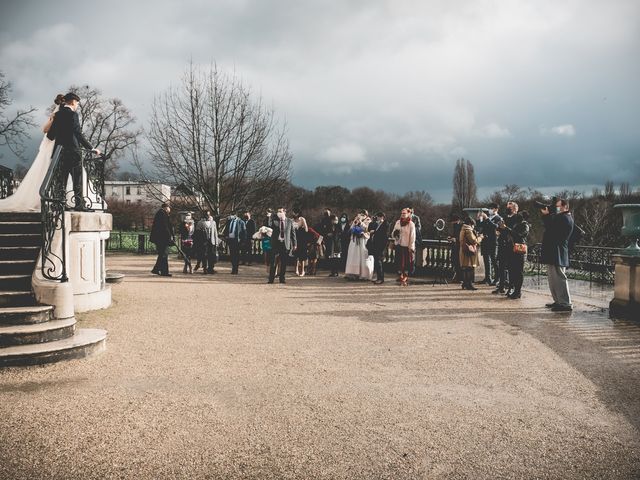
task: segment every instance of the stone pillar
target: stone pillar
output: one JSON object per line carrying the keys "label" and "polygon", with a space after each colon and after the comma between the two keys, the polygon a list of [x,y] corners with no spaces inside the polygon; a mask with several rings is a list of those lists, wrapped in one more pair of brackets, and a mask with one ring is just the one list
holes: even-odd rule
{"label": "stone pillar", "polygon": [[613,255],[612,259],[615,265],[615,277],[614,298],[610,303],[610,316],[612,317],[640,321],[640,256],[621,255]]}

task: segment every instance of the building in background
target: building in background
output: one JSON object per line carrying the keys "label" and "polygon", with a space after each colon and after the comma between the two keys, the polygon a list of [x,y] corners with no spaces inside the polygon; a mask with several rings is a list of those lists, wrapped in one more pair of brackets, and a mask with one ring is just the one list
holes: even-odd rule
{"label": "building in background", "polygon": [[125,181],[109,180],[105,182],[105,189],[107,204],[111,198],[128,204],[133,203],[151,203],[155,204],[171,200],[171,187],[165,184],[159,183],[135,181]]}

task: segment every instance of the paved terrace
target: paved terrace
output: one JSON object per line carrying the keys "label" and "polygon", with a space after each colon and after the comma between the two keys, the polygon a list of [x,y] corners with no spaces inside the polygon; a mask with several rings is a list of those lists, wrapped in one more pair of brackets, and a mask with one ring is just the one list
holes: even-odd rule
{"label": "paved terrace", "polygon": [[[554,314],[544,309],[545,296],[530,292],[519,302],[491,296],[487,287],[473,294],[451,286],[414,285],[404,289],[391,282],[381,287],[323,277],[290,278],[286,285],[267,285],[263,267],[241,268],[241,276],[231,276],[225,263],[216,276],[178,274],[169,279],[149,275],[153,257],[113,255],[108,258],[109,268],[126,273],[126,281],[114,287],[114,307],[78,316],[82,326],[107,328],[109,334],[106,352],[94,358],[39,367],[0,370],[0,479],[204,478],[368,478],[383,479],[493,478],[626,479],[640,476],[640,326],[608,319],[602,309],[579,303],[573,315]],[[173,272],[181,271],[178,262],[173,262]]]}

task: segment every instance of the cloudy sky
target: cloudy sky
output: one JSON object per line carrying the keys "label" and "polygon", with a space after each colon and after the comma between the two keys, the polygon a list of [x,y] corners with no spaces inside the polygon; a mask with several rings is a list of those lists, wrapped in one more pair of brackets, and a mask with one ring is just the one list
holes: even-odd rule
{"label": "cloudy sky", "polygon": [[[287,120],[293,156],[293,182],[309,188],[322,184],[363,185],[395,191],[428,190],[438,201],[450,199],[453,164],[461,155],[474,163],[481,193],[507,183],[548,189],[570,187],[588,190],[608,179],[640,185],[640,2],[636,0],[539,0],[359,1],[249,0],[61,1],[5,0],[0,8],[0,67],[14,84],[15,105],[32,104],[40,109],[38,121],[54,95],[73,83],[95,85],[108,95],[122,98],[145,127],[152,97],[178,81],[190,58],[205,65],[214,60],[224,69],[234,69]],[[3,162],[12,163],[6,153]]]}

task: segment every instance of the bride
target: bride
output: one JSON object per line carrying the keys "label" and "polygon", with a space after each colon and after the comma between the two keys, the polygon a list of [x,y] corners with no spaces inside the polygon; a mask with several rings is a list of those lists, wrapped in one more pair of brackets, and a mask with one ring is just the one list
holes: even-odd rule
{"label": "bride", "polygon": [[58,94],[54,101],[56,107],[43,127],[44,137],[40,145],[36,158],[14,194],[6,198],[0,200],[0,212],[39,212],[41,209],[41,204],[39,192],[40,188],[49,168],[54,147],[55,141],[49,140],[46,135],[50,128],[55,114],[64,102],[64,95]]}

